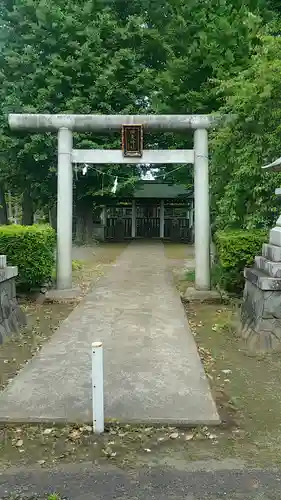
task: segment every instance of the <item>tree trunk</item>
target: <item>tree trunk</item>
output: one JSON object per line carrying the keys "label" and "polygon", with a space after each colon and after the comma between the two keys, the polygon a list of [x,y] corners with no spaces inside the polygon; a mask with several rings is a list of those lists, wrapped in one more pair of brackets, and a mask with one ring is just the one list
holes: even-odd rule
{"label": "tree trunk", "polygon": [[52,227],[56,232],[57,228],[57,206],[56,204],[49,208],[49,222]]}
{"label": "tree trunk", "polygon": [[2,185],[0,183],[0,224],[3,225],[7,225],[8,223],[7,204],[6,205],[5,193]]}
{"label": "tree trunk", "polygon": [[32,225],[34,221],[34,211],[33,202],[31,197],[29,191],[25,190],[23,193],[22,202],[22,225]]}
{"label": "tree trunk", "polygon": [[7,195],[7,199],[8,201],[7,205],[8,221],[11,223],[13,219],[13,213],[12,200],[11,191],[9,191]]}
{"label": "tree trunk", "polygon": [[75,241],[80,244],[91,244],[93,241],[94,226],[93,217],[93,202],[92,197],[84,197],[84,198],[76,201],[76,218],[75,237]]}

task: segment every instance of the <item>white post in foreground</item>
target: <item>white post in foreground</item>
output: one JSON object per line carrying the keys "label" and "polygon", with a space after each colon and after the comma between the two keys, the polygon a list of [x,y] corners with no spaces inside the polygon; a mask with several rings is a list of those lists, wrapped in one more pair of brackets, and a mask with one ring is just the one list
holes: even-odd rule
{"label": "white post in foreground", "polygon": [[72,160],[71,156],[72,152],[72,131],[66,128],[61,128],[58,132],[58,159],[57,182],[57,268],[56,272],[57,276],[57,289],[62,290],[67,289],[71,289],[72,285],[72,227],[73,179]]}
{"label": "white post in foreground", "polygon": [[208,133],[206,129],[196,129],[194,135],[194,181],[195,215],[195,287],[199,290],[210,290],[210,224],[209,201],[209,183],[208,160]]}
{"label": "white post in foreground", "polygon": [[93,342],[92,345],[92,396],[93,418],[93,429],[94,433],[100,434],[104,432],[104,403],[103,380],[103,347],[102,342]]}

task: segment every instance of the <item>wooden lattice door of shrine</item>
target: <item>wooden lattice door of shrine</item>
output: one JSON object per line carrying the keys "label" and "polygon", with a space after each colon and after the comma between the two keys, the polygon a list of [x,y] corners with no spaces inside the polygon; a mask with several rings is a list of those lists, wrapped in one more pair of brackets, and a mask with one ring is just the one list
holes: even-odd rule
{"label": "wooden lattice door of shrine", "polygon": [[137,205],[136,210],[137,214],[136,221],[136,237],[139,238],[151,239],[152,238],[159,238],[160,234],[160,206],[156,204],[151,204],[149,205]]}
{"label": "wooden lattice door of shrine", "polygon": [[118,241],[122,241],[131,238],[132,232],[132,210],[131,206],[126,206],[121,205],[119,206],[109,208],[106,222],[105,235],[105,239],[109,240]]}

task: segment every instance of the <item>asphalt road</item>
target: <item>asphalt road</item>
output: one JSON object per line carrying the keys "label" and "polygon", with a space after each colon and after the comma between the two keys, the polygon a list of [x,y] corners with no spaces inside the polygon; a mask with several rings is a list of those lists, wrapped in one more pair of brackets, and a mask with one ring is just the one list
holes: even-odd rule
{"label": "asphalt road", "polygon": [[188,500],[218,500],[222,499],[233,500],[281,500],[281,474],[277,470],[243,469],[225,469],[213,468],[202,470],[194,464],[193,469],[185,470],[173,468],[148,467],[126,471],[112,467],[97,467],[90,464],[80,464],[78,465],[70,465],[50,470],[46,470],[39,468],[15,470],[15,468],[0,474],[0,499],[10,498],[31,499],[46,498],[47,494],[55,492],[63,498],[81,500],[114,500],[118,499],[145,500],[183,499]]}

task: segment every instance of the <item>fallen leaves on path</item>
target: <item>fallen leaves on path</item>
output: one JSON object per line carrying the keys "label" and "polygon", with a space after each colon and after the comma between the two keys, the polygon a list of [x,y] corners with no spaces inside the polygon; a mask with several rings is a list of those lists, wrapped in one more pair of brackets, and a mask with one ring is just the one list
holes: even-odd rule
{"label": "fallen leaves on path", "polygon": [[117,453],[118,452],[114,451],[113,450],[108,444],[103,450],[102,448],[102,453],[108,458],[112,458],[116,457]]}
{"label": "fallen leaves on path", "polygon": [[49,435],[53,432],[53,428],[47,428],[43,431],[43,435]]}
{"label": "fallen leaves on path", "polygon": [[80,438],[81,436],[81,431],[78,429],[72,429],[70,433],[69,434],[69,438],[72,440],[76,440]]}
{"label": "fallen leaves on path", "polygon": [[169,437],[171,438],[169,439],[177,439],[179,437],[179,433],[177,432],[173,432],[175,433],[171,433]]}
{"label": "fallen leaves on path", "polygon": [[[216,443],[216,436],[206,428],[196,428],[185,431],[171,426],[122,425],[116,422],[106,425],[104,435],[95,435],[91,425],[69,425],[61,426],[25,425],[15,427],[10,426],[0,430],[0,441],[3,445],[0,456],[0,466],[6,462],[10,464],[27,464],[33,463],[45,467],[50,467],[61,462],[89,461],[93,460],[96,464],[106,460],[112,460],[121,465],[135,460],[138,454],[143,457],[148,454],[155,455],[168,449],[170,454],[179,447],[193,447],[193,442],[204,440]],[[14,454],[16,449],[18,453]]]}

